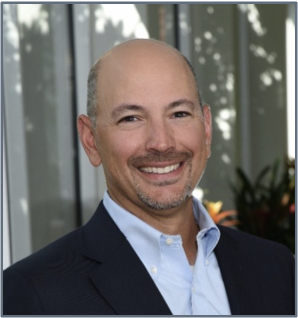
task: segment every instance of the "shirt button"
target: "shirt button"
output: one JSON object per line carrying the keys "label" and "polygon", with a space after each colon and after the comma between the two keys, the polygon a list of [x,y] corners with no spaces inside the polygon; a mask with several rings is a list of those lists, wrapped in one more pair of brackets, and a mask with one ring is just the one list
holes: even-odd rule
{"label": "shirt button", "polygon": [[157,268],[155,266],[151,266],[151,273],[154,274],[157,272]]}
{"label": "shirt button", "polygon": [[205,261],[205,265],[208,266],[209,264],[209,260],[207,258]]}
{"label": "shirt button", "polygon": [[167,246],[168,245],[172,245],[173,241],[173,239],[171,238],[167,238],[166,241]]}

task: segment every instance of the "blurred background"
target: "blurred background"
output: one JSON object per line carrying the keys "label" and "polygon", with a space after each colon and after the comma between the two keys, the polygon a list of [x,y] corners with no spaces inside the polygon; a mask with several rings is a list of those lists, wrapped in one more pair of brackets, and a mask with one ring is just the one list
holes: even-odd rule
{"label": "blurred background", "polygon": [[76,128],[76,117],[81,113],[86,113],[87,77],[89,69],[99,56],[116,44],[131,38],[154,38],[169,43],[177,48],[191,61],[197,74],[204,102],[211,106],[213,117],[213,141],[212,154],[205,173],[194,194],[205,202],[208,209],[218,222],[230,217],[229,224],[265,237],[282,230],[282,241],[293,234],[295,214],[295,129],[295,29],[296,3],[274,4],[123,4],[65,4],[59,3],[27,4],[11,4],[3,4],[3,80],[2,93],[3,171],[2,193],[3,205],[3,268],[41,248],[61,236],[86,223],[94,212],[106,188],[102,168],[96,169],[92,167],[79,143]]}

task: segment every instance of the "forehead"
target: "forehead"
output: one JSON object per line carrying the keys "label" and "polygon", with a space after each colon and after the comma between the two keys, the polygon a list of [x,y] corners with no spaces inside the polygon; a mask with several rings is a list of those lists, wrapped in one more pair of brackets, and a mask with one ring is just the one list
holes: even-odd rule
{"label": "forehead", "polygon": [[[133,102],[128,100],[122,100],[127,98],[135,99],[139,97],[150,99],[153,95],[156,98],[166,97],[175,98],[175,96],[168,96],[175,94],[186,94],[195,93],[196,89],[195,81],[189,67],[183,57],[175,50],[169,46],[158,43],[134,43],[116,48],[107,54],[102,61],[100,67],[98,81],[97,85],[100,99],[106,102],[113,100],[113,102]],[[189,96],[177,96],[178,99],[185,98]]]}

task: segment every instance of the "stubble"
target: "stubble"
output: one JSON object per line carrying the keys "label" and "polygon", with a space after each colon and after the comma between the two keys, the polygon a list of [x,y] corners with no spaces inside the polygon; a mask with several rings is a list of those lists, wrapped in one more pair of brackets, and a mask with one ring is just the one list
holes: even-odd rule
{"label": "stubble", "polygon": [[[183,188],[180,193],[173,194],[168,197],[157,197],[148,191],[146,191],[145,187],[140,185],[139,177],[135,168],[132,169],[133,185],[136,191],[137,196],[141,201],[144,204],[148,207],[155,210],[166,210],[170,209],[175,208],[183,204],[192,194],[192,181],[191,177],[192,167],[192,159],[193,155],[189,152],[173,152],[162,155],[158,155],[150,154],[143,157],[131,158],[130,163],[133,167],[148,163],[155,163],[160,162],[171,161],[179,159],[179,161],[183,161],[186,166],[187,171],[187,175],[184,187]],[[172,185],[180,180],[169,181],[165,180],[165,181],[156,182],[152,182],[153,186],[162,188]]]}

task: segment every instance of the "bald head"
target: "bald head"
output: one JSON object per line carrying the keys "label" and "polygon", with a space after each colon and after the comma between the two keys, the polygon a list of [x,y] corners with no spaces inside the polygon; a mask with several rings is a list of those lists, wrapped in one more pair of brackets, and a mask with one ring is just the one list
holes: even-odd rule
{"label": "bald head", "polygon": [[184,72],[190,80],[189,83],[196,92],[199,104],[202,108],[202,102],[195,73],[189,61],[177,50],[166,43],[150,39],[135,39],[119,44],[111,49],[98,59],[89,72],[88,82],[87,113],[92,122],[94,127],[96,126],[96,117],[97,117],[99,101],[103,94],[103,87],[107,81],[113,86],[113,76],[119,72],[128,73],[134,76],[137,70],[144,78],[149,70],[157,69],[155,71],[171,72],[171,68],[174,69],[178,65],[182,66]]}

